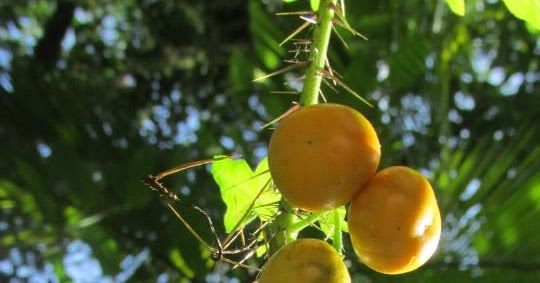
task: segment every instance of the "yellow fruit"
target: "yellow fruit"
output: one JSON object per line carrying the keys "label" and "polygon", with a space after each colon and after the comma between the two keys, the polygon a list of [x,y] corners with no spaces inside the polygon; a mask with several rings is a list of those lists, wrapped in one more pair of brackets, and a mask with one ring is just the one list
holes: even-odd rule
{"label": "yellow fruit", "polygon": [[350,276],[342,258],[331,245],[324,241],[310,238],[296,240],[282,247],[273,255],[270,258],[263,268],[258,283],[286,283],[290,282],[299,283],[351,283]]}
{"label": "yellow fruit", "polygon": [[349,203],[358,192],[376,172],[380,159],[380,144],[374,128],[364,116],[352,108],[343,105],[326,103],[301,108],[283,119],[279,124],[271,137],[268,156],[270,172],[277,187],[284,197],[294,206],[309,211],[325,211]]}
{"label": "yellow fruit", "polygon": [[440,238],[441,230],[441,216],[434,193],[430,184],[420,173],[410,168],[401,166],[387,168],[377,173],[353,200],[349,209],[348,218],[348,225],[352,243],[356,253],[361,261],[374,270],[386,274],[398,274],[411,271],[421,266],[432,256],[436,249]]}

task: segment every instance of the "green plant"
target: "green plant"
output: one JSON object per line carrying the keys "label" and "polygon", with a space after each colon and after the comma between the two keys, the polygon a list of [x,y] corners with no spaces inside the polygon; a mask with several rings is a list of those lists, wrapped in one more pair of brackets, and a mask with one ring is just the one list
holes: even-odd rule
{"label": "green plant", "polygon": [[[386,172],[395,172],[393,168],[384,170],[374,177],[381,155],[378,137],[370,122],[361,114],[352,108],[343,105],[330,103],[318,104],[322,93],[321,84],[324,82],[331,86],[339,86],[349,93],[370,105],[344,82],[340,78],[332,68],[327,55],[331,34],[339,26],[355,35],[360,36],[346,21],[344,10],[344,1],[322,0],[314,6],[318,11],[293,13],[301,15],[306,22],[290,35],[282,44],[290,40],[313,23],[313,34],[311,39],[301,39],[307,42],[310,50],[306,61],[296,61],[292,64],[263,78],[307,66],[298,106],[280,116],[269,124],[279,123],[270,140],[268,162],[265,158],[252,172],[245,160],[219,157],[199,164],[212,163],[212,174],[221,191],[221,196],[227,207],[224,219],[227,235],[223,241],[217,236],[210,219],[204,211],[198,209],[208,219],[216,245],[209,245],[193,230],[177,210],[170,208],[184,224],[211,252],[213,260],[223,260],[237,266],[250,267],[243,263],[255,254],[260,257],[268,253],[272,256],[261,274],[261,282],[282,282],[270,280],[279,274],[286,276],[299,276],[294,282],[346,282],[342,266],[338,267],[335,280],[301,281],[300,278],[309,278],[302,270],[283,262],[282,254],[305,254],[308,259],[324,258],[329,250],[325,242],[314,240],[296,240],[299,232],[309,226],[316,226],[332,241],[334,248],[329,259],[333,263],[340,262],[339,255],[342,251],[342,232],[347,230],[344,205],[354,200],[350,213],[349,226],[353,226],[353,245],[365,255],[371,252],[377,252],[381,247],[374,244],[366,250],[361,248],[365,240],[361,236],[370,231],[370,226],[362,225],[375,220],[384,222],[379,237],[392,239],[398,235],[385,226],[390,224],[388,219],[375,217],[374,211],[366,217],[361,210],[369,207],[355,204],[372,201],[371,193],[364,197],[364,192],[370,192],[380,178],[386,181]],[[372,255],[361,257],[366,264],[378,271],[386,273],[398,273],[410,267],[401,261],[417,255],[422,248],[405,237],[405,250],[393,249],[392,253],[407,255],[398,259],[398,263],[384,263],[388,256],[376,260],[383,261],[382,266],[365,259]],[[385,215],[409,215],[413,222],[423,215],[414,214],[415,209],[433,208],[436,203],[432,190],[430,196],[423,186],[419,191],[428,197],[423,201],[411,201],[395,207],[383,207]],[[256,220],[259,224],[247,243],[242,241],[236,249],[228,250],[235,239],[242,238],[245,228]],[[431,239],[440,235],[440,216],[437,208],[429,234]],[[375,191],[375,208],[386,197],[392,198],[395,194],[383,189]],[[223,256],[227,254],[244,253],[237,262]],[[428,260],[423,257],[412,262],[414,268]],[[166,196],[168,190],[160,190],[159,182],[152,186]],[[406,228],[414,224],[407,222],[398,224]],[[319,247],[312,251],[313,244]],[[168,170],[166,174],[179,170]],[[316,272],[313,276],[323,275]]]}

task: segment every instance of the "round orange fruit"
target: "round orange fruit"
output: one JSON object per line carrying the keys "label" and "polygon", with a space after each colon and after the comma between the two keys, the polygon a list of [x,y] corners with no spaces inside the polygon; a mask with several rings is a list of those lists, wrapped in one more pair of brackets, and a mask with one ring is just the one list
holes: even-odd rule
{"label": "round orange fruit", "polygon": [[300,108],[282,120],[277,127],[270,140],[268,157],[270,173],[278,189],[289,203],[296,207],[312,212],[328,210],[349,203],[358,192],[376,172],[380,159],[380,144],[374,128],[364,116],[354,109],[344,105],[325,103]]}
{"label": "round orange fruit", "polygon": [[349,207],[348,220],[349,231],[353,247],[360,260],[370,268],[381,273],[390,274],[398,274],[411,271],[421,266],[432,256],[436,249],[441,235],[441,218],[438,206],[432,187],[425,177],[415,170],[407,167],[399,166],[393,166],[385,169],[376,174],[354,199]]}
{"label": "round orange fruit", "polygon": [[305,238],[293,241],[279,249],[268,261],[262,269],[258,283],[283,283],[287,282],[304,283],[351,283],[350,276],[342,258],[333,247],[323,240]]}

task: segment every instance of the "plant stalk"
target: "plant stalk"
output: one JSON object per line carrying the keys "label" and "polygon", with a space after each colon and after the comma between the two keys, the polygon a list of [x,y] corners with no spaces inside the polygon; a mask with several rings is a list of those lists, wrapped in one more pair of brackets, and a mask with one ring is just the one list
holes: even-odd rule
{"label": "plant stalk", "polygon": [[[322,72],[325,68],[327,57],[327,53],[332,31],[333,19],[335,13],[333,7],[337,5],[337,0],[321,0],[318,13],[317,20],[313,34],[313,42],[311,48],[311,59],[305,76],[303,90],[300,99],[300,105],[307,106],[317,104],[322,80]],[[298,219],[294,214],[294,208],[283,199],[281,205],[282,209],[282,213],[269,229],[276,235],[270,243],[270,248],[269,253],[272,254],[283,245],[295,239],[299,230],[319,218],[320,214],[316,214],[307,222],[298,223]]]}
{"label": "plant stalk", "polygon": [[307,106],[317,104],[322,80],[322,72],[325,66],[327,57],[327,53],[332,31],[333,19],[335,13],[332,7],[337,5],[337,0],[321,0],[316,24],[313,35],[313,42],[311,48],[311,61],[306,73],[303,89],[300,99],[300,104],[303,106]]}
{"label": "plant stalk", "polygon": [[337,252],[341,254],[343,249],[342,235],[341,226],[341,217],[338,209],[334,209],[332,213],[333,213],[334,222],[333,245]]}

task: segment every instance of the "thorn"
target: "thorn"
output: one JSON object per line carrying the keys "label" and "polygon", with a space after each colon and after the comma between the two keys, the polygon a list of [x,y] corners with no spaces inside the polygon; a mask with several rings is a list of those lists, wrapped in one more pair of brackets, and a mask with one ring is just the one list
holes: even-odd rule
{"label": "thorn", "polygon": [[274,124],[286,117],[295,111],[299,109],[300,109],[300,105],[296,103],[294,103],[294,105],[288,109],[286,111],[276,118],[262,126],[261,129],[263,129],[269,127],[269,126]]}
{"label": "thorn", "polygon": [[316,17],[315,15],[310,15],[309,17],[307,16],[300,16],[300,18],[307,22],[314,24],[317,24]]}
{"label": "thorn", "polygon": [[373,105],[371,104],[365,99],[353,90],[345,83],[343,82],[335,76],[331,76],[329,72],[326,70],[324,70],[322,71],[325,76],[329,77],[335,81],[337,82],[337,84],[343,88],[352,95],[354,96],[361,101],[367,104],[368,106],[373,107]]}
{"label": "thorn", "polygon": [[307,64],[307,62],[306,61],[294,60],[285,60],[282,62],[293,64]]}
{"label": "thorn", "polygon": [[297,11],[293,12],[280,12],[276,13],[276,15],[281,16],[300,15],[314,15],[312,11]]}
{"label": "thorn", "polygon": [[[333,85],[329,83],[327,79],[323,79],[323,83],[325,83],[333,92],[338,93],[338,91]],[[336,82],[332,80],[335,85],[336,83]]]}
{"label": "thorn", "polygon": [[252,81],[255,82],[268,78],[290,71],[295,69],[300,68],[307,65],[307,62],[303,62],[299,63],[296,63],[292,65],[290,65],[278,70],[271,73],[255,79]]}
{"label": "thorn", "polygon": [[[325,58],[325,62],[329,73],[330,73],[331,76],[334,76],[334,73],[327,55]],[[334,80],[333,82],[335,86],[337,84]]]}
{"label": "thorn", "polygon": [[301,93],[297,91],[270,91],[270,93],[275,94],[287,94],[298,95]]}
{"label": "thorn", "polygon": [[325,96],[323,91],[320,89],[319,92],[319,94],[324,102],[327,103],[327,100]]}
{"label": "thorn", "polygon": [[299,27],[295,30],[281,42],[280,41],[279,46],[282,46],[284,44],[299,33],[309,26],[310,22],[305,22]]}
{"label": "thorn", "polygon": [[347,30],[353,34],[354,35],[360,37],[365,40],[368,41],[368,38],[359,32],[355,30],[347,23],[345,24],[342,20],[333,18],[334,25],[335,24]]}
{"label": "thorn", "polygon": [[335,33],[340,41],[345,47],[346,49],[347,47],[348,50],[349,46],[342,36],[339,32],[335,27],[335,25],[332,25],[332,29]]}
{"label": "thorn", "polygon": [[340,20],[334,19],[335,23],[346,29],[352,33],[352,34],[360,37],[364,39],[364,40],[368,40],[368,38],[351,27],[347,20],[346,19],[344,11],[342,10],[337,6],[332,4],[331,7],[335,12],[339,19]]}

